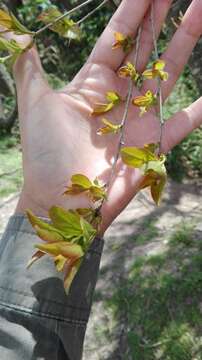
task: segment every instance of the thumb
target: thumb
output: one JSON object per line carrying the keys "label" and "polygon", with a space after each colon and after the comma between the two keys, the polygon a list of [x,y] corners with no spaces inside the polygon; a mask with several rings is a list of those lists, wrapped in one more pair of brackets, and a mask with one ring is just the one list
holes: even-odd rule
{"label": "thumb", "polygon": [[20,108],[22,103],[26,102],[26,100],[32,99],[33,102],[45,91],[49,88],[49,86],[45,77],[45,74],[41,64],[40,58],[37,50],[35,46],[28,50],[19,57],[13,68],[13,71],[16,84],[18,100],[18,104]]}
{"label": "thumb", "polygon": [[29,48],[32,41],[31,35],[16,35],[10,32],[3,35],[8,40],[14,39],[18,43],[24,48],[28,47],[26,51],[20,55],[13,67],[13,72],[16,84],[18,99],[18,104],[20,109],[22,103],[26,102],[26,98],[27,100],[30,95],[34,102],[36,97],[40,96],[43,91],[49,87],[49,86],[45,78],[45,75],[41,63],[38,52],[35,46]]}

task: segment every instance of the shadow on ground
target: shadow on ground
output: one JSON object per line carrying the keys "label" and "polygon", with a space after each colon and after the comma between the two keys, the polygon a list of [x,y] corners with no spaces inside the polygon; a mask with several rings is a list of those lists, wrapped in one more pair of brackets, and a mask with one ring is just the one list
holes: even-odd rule
{"label": "shadow on ground", "polygon": [[202,233],[201,212],[202,187],[188,184],[181,185],[171,184],[168,189],[168,193],[161,207],[156,208],[147,201],[146,211],[141,201],[139,217],[137,207],[135,203],[120,217],[109,232],[106,238],[106,246],[103,263],[100,274],[100,280],[94,302],[94,308],[103,313],[96,316],[96,310],[93,315],[95,319],[91,327],[94,331],[94,340],[93,345],[88,342],[91,338],[87,337],[86,359],[91,359],[93,349],[98,351],[96,360],[197,360],[202,360]]}

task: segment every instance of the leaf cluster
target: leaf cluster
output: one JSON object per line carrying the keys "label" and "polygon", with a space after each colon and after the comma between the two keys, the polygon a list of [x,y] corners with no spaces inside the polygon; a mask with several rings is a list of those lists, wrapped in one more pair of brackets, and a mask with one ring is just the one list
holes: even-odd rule
{"label": "leaf cluster", "polygon": [[97,232],[90,223],[85,219],[85,215],[89,216],[89,210],[86,208],[86,215],[83,208],[83,216],[80,215],[80,210],[67,210],[54,206],[49,211],[49,215],[51,222],[50,224],[37,217],[29,210],[27,212],[28,219],[34,228],[37,235],[46,243],[36,244],[35,246],[37,250],[32,257],[28,264],[29,267],[40,258],[47,254],[53,257],[57,270],[61,271],[65,270],[64,285],[66,292],[68,293],[72,282],[82,262],[84,256]]}

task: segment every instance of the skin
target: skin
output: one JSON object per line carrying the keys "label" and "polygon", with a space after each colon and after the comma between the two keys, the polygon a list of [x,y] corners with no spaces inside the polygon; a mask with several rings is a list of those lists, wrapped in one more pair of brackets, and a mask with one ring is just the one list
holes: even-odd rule
{"label": "skin", "polygon": [[[147,0],[123,0],[117,11],[97,43],[87,62],[69,85],[60,91],[55,91],[50,88],[44,79],[44,75],[36,49],[32,48],[18,60],[14,68],[14,72],[17,88],[21,137],[23,153],[24,185],[16,211],[21,214],[28,208],[38,215],[46,217],[49,208],[53,205],[59,205],[68,208],[75,208],[90,205],[89,201],[83,196],[69,197],[62,195],[73,173],[82,173],[93,179],[97,177],[105,182],[109,178],[112,159],[117,150],[117,135],[111,135],[100,137],[95,133],[101,124],[100,118],[89,116],[95,103],[104,101],[106,92],[110,90],[118,91],[124,97],[127,93],[127,81],[119,78],[116,72],[120,66],[134,55],[126,56],[121,49],[112,51],[112,45],[115,31],[134,36],[141,22],[143,22],[143,30],[141,42],[140,60],[137,67],[138,71],[142,71],[146,68],[149,57],[153,48],[148,12],[151,1]],[[169,73],[169,80],[163,84],[163,95],[165,100],[172,90],[202,32],[202,0],[193,0],[191,5],[162,58],[166,60],[166,69]],[[140,171],[128,168],[119,160],[116,168],[115,175],[110,188],[108,200],[102,208],[103,220],[101,231],[102,236],[111,223],[137,193],[141,178]],[[176,114],[165,123],[163,134],[162,148],[164,153],[169,151],[194,129],[202,125],[202,97],[199,100]],[[160,132],[159,121],[152,111],[140,118],[138,109],[131,106],[126,127],[125,140],[125,146],[142,146],[147,143],[158,142]],[[155,0],[155,17],[156,29],[159,33],[172,2],[168,0]],[[125,106],[122,105],[107,115],[108,120],[119,123]],[[145,81],[142,93],[149,89],[155,90],[156,85],[155,81]],[[16,38],[24,44],[29,40],[25,37]],[[134,89],[134,96],[139,93]]]}

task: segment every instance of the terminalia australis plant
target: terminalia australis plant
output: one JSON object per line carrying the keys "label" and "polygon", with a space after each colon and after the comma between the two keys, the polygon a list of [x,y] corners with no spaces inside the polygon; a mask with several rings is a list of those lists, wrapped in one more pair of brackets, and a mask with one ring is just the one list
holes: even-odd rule
{"label": "terminalia australis plant", "polygon": [[[120,94],[111,89],[105,94],[106,100],[102,103],[95,103],[91,113],[91,122],[96,117],[103,116],[100,126],[97,131],[97,136],[106,136],[110,134],[118,138],[118,144],[111,167],[109,178],[106,183],[102,183],[96,178],[91,180],[84,174],[74,174],[64,190],[64,196],[77,196],[84,194],[90,198],[92,206],[88,208],[66,209],[56,206],[51,207],[49,211],[50,222],[46,222],[34,215],[31,211],[27,209],[27,215],[37,234],[44,242],[35,245],[36,250],[28,264],[28,267],[47,254],[51,256],[58,271],[64,271],[64,287],[67,293],[89,247],[95,237],[99,232],[100,225],[102,220],[101,211],[103,204],[107,201],[109,188],[115,174],[115,167],[120,158],[127,166],[138,169],[142,172],[142,181],[138,189],[150,188],[152,198],[158,206],[167,180],[165,164],[166,158],[162,151],[162,134],[164,121],[163,117],[162,82],[167,80],[169,75],[165,70],[166,63],[159,58],[154,13],[154,5],[152,1],[150,11],[150,22],[154,48],[153,59],[150,66],[142,73],[138,73],[137,66],[141,44],[142,25],[141,24],[134,39],[131,35],[118,32],[114,32],[114,41],[111,45],[114,52],[121,49],[124,53],[129,54],[135,48],[133,59],[127,62],[117,70],[117,75],[125,80],[128,84],[127,96],[123,99]],[[0,49],[6,56],[0,58],[0,62],[12,66],[18,58],[22,54],[33,46],[37,37],[48,28],[66,38],[73,40],[81,37],[80,23],[106,3],[106,0],[77,23],[70,18],[71,14],[94,1],[88,0],[63,14],[54,6],[41,13],[38,19],[43,25],[40,29],[34,32],[28,29],[11,13],[0,10]],[[146,144],[142,148],[134,147],[126,147],[124,143],[125,128],[128,117],[129,109],[133,106],[139,108],[139,122],[147,111],[155,111],[160,121],[160,132],[158,142]],[[148,90],[140,95],[134,97],[134,88],[140,90],[145,79],[155,79],[157,83],[157,91]],[[14,39],[7,40],[5,36],[6,32],[20,35],[29,34],[31,41],[25,48]],[[117,119],[113,122],[107,119],[108,113],[120,104],[124,104],[124,112],[119,120]]]}

